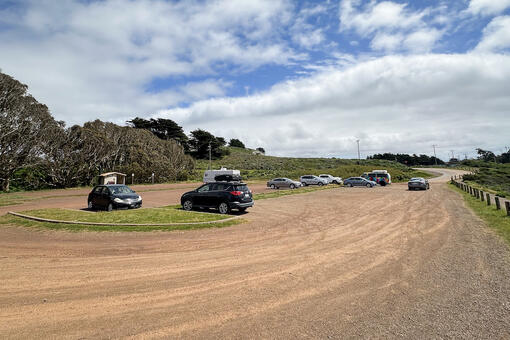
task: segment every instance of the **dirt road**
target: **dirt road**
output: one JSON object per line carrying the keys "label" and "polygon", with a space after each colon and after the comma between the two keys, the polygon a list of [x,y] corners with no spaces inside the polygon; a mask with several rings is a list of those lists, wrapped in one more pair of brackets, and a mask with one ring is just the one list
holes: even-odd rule
{"label": "dirt road", "polygon": [[227,228],[180,232],[112,233],[38,231],[16,227],[0,227],[0,338],[119,338],[347,338],[510,338],[510,249],[466,208],[461,197],[443,184],[448,175],[432,182],[432,189],[425,192],[406,191],[406,185],[396,184],[383,188],[341,188],[259,201],[247,216],[248,223]]}

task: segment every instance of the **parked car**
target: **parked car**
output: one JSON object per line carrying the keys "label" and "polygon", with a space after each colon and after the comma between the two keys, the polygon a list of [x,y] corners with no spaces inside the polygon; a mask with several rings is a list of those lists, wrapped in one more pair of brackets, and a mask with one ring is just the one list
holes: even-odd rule
{"label": "parked car", "polygon": [[351,187],[356,186],[360,186],[373,187],[377,185],[378,184],[374,181],[371,181],[361,177],[351,177],[349,178],[348,178],[343,181],[344,185]]}
{"label": "parked car", "polygon": [[331,175],[327,174],[320,174],[319,177],[327,180],[329,182],[327,183],[340,184],[338,185],[343,184],[343,181],[341,177],[335,177]]}
{"label": "parked car", "polygon": [[122,185],[101,185],[95,186],[88,196],[88,208],[91,209],[103,208],[110,212],[115,208],[140,208],[142,205],[142,197],[126,185]]}
{"label": "parked car", "polygon": [[428,180],[425,179],[421,177],[416,177],[418,178],[411,178],[408,182],[408,189],[411,190],[428,190],[430,187]]}
{"label": "parked car", "polygon": [[292,189],[297,188],[301,186],[301,182],[295,181],[288,178],[276,178],[267,182],[267,187],[274,189],[284,188],[288,188]]}
{"label": "parked car", "polygon": [[181,198],[181,204],[184,210],[190,211],[195,208],[213,208],[218,209],[219,213],[224,214],[229,213],[232,209],[236,209],[240,211],[244,211],[248,208],[254,205],[252,194],[247,185],[241,182],[213,182],[211,183],[207,183],[192,191],[184,193]]}
{"label": "parked car", "polygon": [[300,182],[301,182],[303,186],[312,185],[319,185],[317,186],[327,185],[328,183],[328,181],[327,180],[314,175],[305,175],[300,177]]}

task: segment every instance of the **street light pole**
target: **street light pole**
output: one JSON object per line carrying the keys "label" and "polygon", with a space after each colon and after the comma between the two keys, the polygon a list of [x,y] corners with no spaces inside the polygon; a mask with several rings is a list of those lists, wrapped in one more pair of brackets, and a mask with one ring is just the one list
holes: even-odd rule
{"label": "street light pole", "polygon": [[360,151],[359,144],[360,140],[358,138],[357,142],[358,154],[358,164],[360,164]]}
{"label": "street light pole", "polygon": [[211,152],[211,143],[210,141],[208,145],[209,157],[209,170],[211,170],[211,158],[212,160],[211,154],[212,150]]}
{"label": "street light pole", "polygon": [[435,165],[437,166],[437,162],[436,149],[435,149],[437,145],[434,144],[433,146],[432,144],[434,152]]}

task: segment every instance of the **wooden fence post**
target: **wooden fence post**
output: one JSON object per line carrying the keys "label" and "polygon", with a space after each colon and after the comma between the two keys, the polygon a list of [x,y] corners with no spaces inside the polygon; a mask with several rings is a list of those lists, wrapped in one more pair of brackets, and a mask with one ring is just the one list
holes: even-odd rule
{"label": "wooden fence post", "polygon": [[475,195],[477,199],[480,199],[480,191],[477,189],[475,189]]}
{"label": "wooden fence post", "polygon": [[481,201],[484,201],[484,192],[482,191],[480,191],[480,195]]}
{"label": "wooden fence post", "polygon": [[499,197],[495,196],[495,199],[496,209],[499,210],[501,209]]}
{"label": "wooden fence post", "polygon": [[507,213],[507,216],[510,216],[510,203],[509,201],[505,201],[505,205]]}
{"label": "wooden fence post", "polygon": [[491,204],[490,194],[488,193],[486,193],[487,203],[488,206],[492,205]]}

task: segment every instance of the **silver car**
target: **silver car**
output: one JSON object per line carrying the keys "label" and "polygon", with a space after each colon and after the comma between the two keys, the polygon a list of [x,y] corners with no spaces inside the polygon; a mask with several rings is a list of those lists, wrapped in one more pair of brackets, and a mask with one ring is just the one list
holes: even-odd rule
{"label": "silver car", "polygon": [[292,189],[297,188],[301,186],[301,183],[297,181],[294,181],[288,178],[276,178],[267,182],[267,187],[270,187],[271,189],[288,188]]}
{"label": "silver car", "polygon": [[361,177],[351,177],[349,178],[348,178],[343,181],[344,185],[351,187],[356,186],[360,186],[373,187],[377,185],[377,183],[373,181],[371,181]]}
{"label": "silver car", "polygon": [[423,178],[420,177],[416,178],[411,178],[408,183],[408,189],[411,190],[427,190],[431,187],[430,186],[427,180]]}
{"label": "silver car", "polygon": [[316,185],[321,186],[329,184],[327,179],[324,179],[314,175],[305,175],[300,177],[300,182],[301,182],[303,186],[312,185]]}

